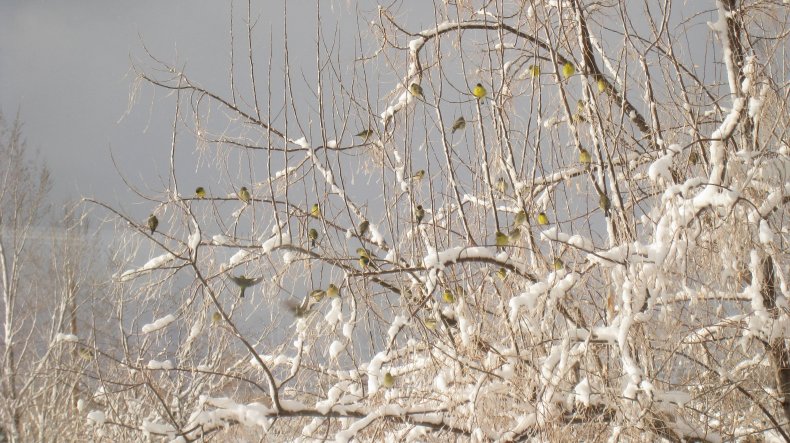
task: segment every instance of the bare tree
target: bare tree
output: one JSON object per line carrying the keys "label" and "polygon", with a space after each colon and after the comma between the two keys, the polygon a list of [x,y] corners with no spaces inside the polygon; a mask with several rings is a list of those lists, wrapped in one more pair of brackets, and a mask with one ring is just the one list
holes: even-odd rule
{"label": "bare tree", "polygon": [[[140,434],[189,441],[220,435],[223,440],[266,434],[268,439],[545,441],[618,440],[720,441],[758,436],[789,440],[790,356],[788,348],[788,171],[787,8],[771,1],[666,2],[458,2],[429,4],[434,23],[420,30],[399,18],[405,11],[379,7],[371,17],[355,9],[361,29],[351,51],[336,18],[316,1],[310,21],[300,15],[298,32],[315,29],[314,73],[301,74],[290,41],[294,17],[283,1],[285,36],[256,51],[262,34],[252,2],[231,5],[229,88],[225,94],[206,89],[179,67],[156,60],[138,69],[140,83],[175,95],[169,176],[163,189],[134,189],[148,203],[153,217],[142,218],[98,201],[117,220],[120,238],[115,311],[124,346],[102,351],[96,366],[101,408],[91,412],[96,429],[116,440],[138,439]],[[195,168],[181,151],[190,152],[207,171],[197,191],[182,185]]]}
{"label": "bare tree", "polygon": [[[0,441],[54,441],[69,435],[84,434],[85,420],[74,420],[80,400],[84,361],[90,360],[94,327],[85,323],[96,311],[92,297],[97,291],[101,275],[97,274],[95,247],[90,240],[86,225],[75,208],[68,206],[63,222],[54,224],[48,199],[51,183],[48,170],[33,160],[25,144],[19,119],[9,125],[0,117],[0,194],[0,278],[3,334],[0,347]],[[81,343],[78,334],[86,338]]]}

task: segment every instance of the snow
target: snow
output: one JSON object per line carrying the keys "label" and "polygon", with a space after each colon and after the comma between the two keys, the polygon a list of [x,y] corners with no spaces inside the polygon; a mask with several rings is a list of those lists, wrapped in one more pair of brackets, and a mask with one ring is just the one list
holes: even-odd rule
{"label": "snow", "polygon": [[54,337],[55,342],[78,342],[78,338],[76,335],[70,334],[59,333]]}
{"label": "snow", "polygon": [[587,406],[591,405],[590,404],[590,397],[591,391],[589,381],[587,377],[585,377],[575,386],[574,391],[575,396],[577,401]]}
{"label": "snow", "polygon": [[87,414],[88,424],[92,424],[96,426],[100,427],[104,425],[106,421],[106,416],[104,412],[97,410],[93,410]]}
{"label": "snow", "polygon": [[171,314],[170,314],[158,319],[151,323],[144,325],[141,329],[142,333],[146,334],[157,331],[167,326],[171,323],[177,319]]}
{"label": "snow", "polygon": [[329,349],[329,353],[330,359],[335,360],[340,353],[341,352],[345,349],[345,345],[341,342],[337,340],[335,340],[330,344]]}
{"label": "snow", "polygon": [[774,234],[770,227],[767,220],[761,219],[759,226],[759,241],[763,244],[767,246],[773,243],[774,239]]}
{"label": "snow", "polygon": [[161,361],[153,360],[153,359],[148,362],[147,368],[151,370],[170,370],[174,368],[173,363],[169,360]]}
{"label": "snow", "polygon": [[249,251],[245,250],[246,249],[242,249],[238,251],[229,259],[227,268],[233,267],[237,265],[246,259],[249,255]]}

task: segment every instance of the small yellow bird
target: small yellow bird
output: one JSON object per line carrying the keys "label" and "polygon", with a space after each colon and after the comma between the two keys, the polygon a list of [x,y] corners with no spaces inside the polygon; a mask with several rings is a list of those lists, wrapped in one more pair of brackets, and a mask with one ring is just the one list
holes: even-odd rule
{"label": "small yellow bird", "polygon": [[521,230],[518,228],[514,228],[508,235],[509,243],[513,244],[519,241],[521,237]]}
{"label": "small yellow bird", "polygon": [[500,231],[496,231],[495,236],[495,243],[497,247],[501,247],[508,246],[509,242],[509,237]]}
{"label": "small yellow bird", "polygon": [[357,137],[363,138],[365,141],[373,135],[373,130],[371,129],[366,129],[354,135]]}
{"label": "small yellow bird", "polygon": [[356,252],[359,257],[368,257],[369,259],[369,252],[364,248],[360,247],[356,249]]}
{"label": "small yellow bird", "polygon": [[423,205],[419,205],[415,208],[414,213],[414,217],[417,224],[420,224],[423,219],[425,215],[425,213],[424,208],[421,206]]}
{"label": "small yellow bird", "polygon": [[326,292],[326,296],[329,298],[335,298],[339,296],[339,289],[336,285],[332,284],[330,284],[327,289]]}
{"label": "small yellow bird", "polygon": [[607,215],[610,208],[610,201],[608,197],[604,194],[600,194],[599,201],[599,205],[600,207]]}
{"label": "small yellow bird", "polygon": [[321,217],[321,213],[319,203],[314,203],[316,204],[313,204],[310,210],[310,215],[314,217],[319,218]]}
{"label": "small yellow bird", "polygon": [[370,264],[370,260],[368,256],[360,256],[359,261],[360,266],[364,269],[366,269]]}
{"label": "small yellow bird", "polygon": [[153,214],[151,214],[147,220],[147,225],[149,229],[151,234],[153,234],[156,230],[158,226],[159,222],[157,217]]}
{"label": "small yellow bird", "polygon": [[395,383],[395,379],[393,375],[389,372],[386,372],[383,377],[382,382],[382,386],[388,389],[393,387]]}
{"label": "small yellow bird", "polygon": [[697,153],[698,152],[692,151],[689,155],[689,156],[688,160],[691,165],[695,165],[698,163],[699,157]]}
{"label": "small yellow bird", "polygon": [[445,289],[442,294],[442,297],[445,302],[449,304],[453,304],[455,301],[455,297],[453,293],[449,289]]}
{"label": "small yellow bird", "polygon": [[538,224],[541,225],[547,225],[549,224],[549,220],[547,216],[544,212],[540,212],[538,215]]}
{"label": "small yellow bird", "polygon": [[315,247],[317,238],[318,238],[318,233],[316,229],[312,228],[310,228],[308,232],[308,238],[310,239],[311,243],[311,247]]}
{"label": "small yellow bird", "polygon": [[421,169],[417,171],[416,171],[414,175],[412,176],[412,180],[417,181],[419,181],[423,179],[425,175],[425,170]]}
{"label": "small yellow bird", "polygon": [[579,162],[584,165],[590,165],[592,160],[590,154],[586,149],[582,148],[579,153]]}
{"label": "small yellow bird", "polygon": [[216,325],[220,323],[222,321],[222,317],[220,313],[218,312],[214,312],[212,315],[212,325]]}
{"label": "small yellow bird", "polygon": [[201,199],[205,198],[206,196],[206,192],[204,188],[202,187],[197,187],[195,191],[196,196]]}
{"label": "small yellow bird", "polygon": [[536,64],[534,64],[529,67],[529,71],[532,78],[536,78],[536,77],[540,76],[541,70],[540,71],[540,66]]}
{"label": "small yellow bird", "polygon": [[317,302],[321,301],[326,294],[324,290],[319,289],[315,289],[317,290],[312,290],[309,294],[310,298],[311,298],[316,302]]}
{"label": "small yellow bird", "polygon": [[369,227],[369,221],[365,220],[364,220],[358,224],[358,230],[359,236],[363,236],[368,231]]}
{"label": "small yellow bird", "polygon": [[435,330],[437,323],[436,319],[435,319],[431,317],[426,317],[428,318],[424,318],[423,322],[426,327],[430,330]]}
{"label": "small yellow bird", "polygon": [[452,126],[452,134],[459,130],[463,130],[466,126],[466,122],[463,116],[459,116],[455,121]]}
{"label": "small yellow bird", "polygon": [[555,258],[553,262],[553,266],[554,270],[560,270],[564,268],[564,264],[561,259],[557,258]]}
{"label": "small yellow bird", "polygon": [[415,83],[411,83],[409,87],[409,90],[412,95],[418,98],[423,98],[423,89],[420,84]]}
{"label": "small yellow bird", "polygon": [[79,356],[82,360],[89,361],[93,359],[94,358],[94,354],[92,350],[85,348],[79,348],[78,352]]}
{"label": "small yellow bird", "polygon": [[503,267],[501,267],[496,273],[499,278],[504,281],[506,278],[508,274],[507,271],[507,269]]}
{"label": "small yellow bird", "polygon": [[606,83],[603,78],[599,78],[597,81],[597,88],[599,92],[599,93],[603,93],[606,89]]}
{"label": "small yellow bird", "polygon": [[569,62],[567,62],[563,65],[562,72],[563,76],[567,79],[571,77],[575,72],[575,68],[573,64]]}
{"label": "small yellow bird", "polygon": [[527,216],[525,210],[521,209],[516,215],[514,219],[514,225],[523,225],[527,220]]}
{"label": "small yellow bird", "polygon": [[509,186],[505,179],[503,177],[499,177],[501,178],[497,179],[496,186],[497,191],[503,194],[507,192]]}
{"label": "small yellow bird", "polygon": [[485,97],[487,93],[486,89],[485,88],[481,83],[477,83],[473,89],[472,94],[479,100]]}
{"label": "small yellow bird", "polygon": [[238,193],[238,198],[243,202],[246,204],[249,204],[251,200],[251,196],[248,189],[245,187],[241,187]]}

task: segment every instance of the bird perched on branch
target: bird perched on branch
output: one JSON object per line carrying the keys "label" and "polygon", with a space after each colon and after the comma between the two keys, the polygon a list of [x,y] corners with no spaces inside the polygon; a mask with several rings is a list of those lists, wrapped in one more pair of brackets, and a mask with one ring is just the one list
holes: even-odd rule
{"label": "bird perched on branch", "polygon": [[367,233],[367,232],[369,228],[369,222],[366,220],[364,220],[358,224],[358,230],[359,236],[362,236]]}
{"label": "bird perched on branch", "polygon": [[310,215],[314,217],[319,218],[321,217],[321,213],[319,203],[314,203],[316,204],[313,204],[310,210]]}
{"label": "bird perched on branch", "polygon": [[424,209],[421,204],[415,207],[414,214],[414,218],[417,224],[420,224],[423,219],[425,215],[425,213]]}
{"label": "bird perched on branch", "polygon": [[260,283],[263,279],[263,277],[249,278],[244,275],[237,276],[229,275],[229,277],[233,283],[235,283],[240,289],[240,298],[244,298],[246,289],[250,287],[254,286]]}
{"label": "bird perched on branch", "polygon": [[423,93],[423,89],[420,84],[415,83],[411,83],[409,87],[409,90],[412,95],[416,97],[421,99],[424,98]]}
{"label": "bird perched on branch", "polygon": [[195,193],[198,198],[202,199],[206,197],[206,192],[204,188],[200,186],[196,188]]}
{"label": "bird perched on branch", "polygon": [[485,88],[481,83],[477,83],[473,89],[472,92],[473,96],[477,98],[479,100],[485,97],[487,93],[486,89]]}
{"label": "bird perched on branch", "polygon": [[571,77],[575,72],[575,68],[573,64],[569,62],[567,62],[563,65],[562,72],[563,76],[567,79]]}
{"label": "bird perched on branch", "polygon": [[153,214],[151,214],[147,220],[147,225],[149,229],[151,234],[153,234],[156,230],[158,226],[159,222],[157,217]]}
{"label": "bird perched on branch", "polygon": [[317,238],[318,238],[318,232],[315,228],[310,228],[308,232],[308,237],[311,242],[311,247],[315,247]]}
{"label": "bird perched on branch", "polygon": [[249,190],[245,187],[241,187],[238,193],[238,197],[240,200],[246,204],[249,204],[251,200],[251,196]]}
{"label": "bird perched on branch", "polygon": [[537,219],[539,225],[547,225],[549,224],[549,220],[547,216],[544,212],[540,212]]}
{"label": "bird perched on branch", "polygon": [[363,138],[365,141],[373,135],[373,130],[370,129],[366,129],[354,135],[357,137]]}

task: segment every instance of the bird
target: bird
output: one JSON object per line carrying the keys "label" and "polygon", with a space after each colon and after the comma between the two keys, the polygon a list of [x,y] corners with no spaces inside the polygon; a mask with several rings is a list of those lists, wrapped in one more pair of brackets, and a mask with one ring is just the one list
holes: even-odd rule
{"label": "bird", "polygon": [[321,217],[321,213],[319,203],[314,203],[316,204],[313,204],[310,210],[310,215],[314,217],[319,218]]}
{"label": "bird", "polygon": [[216,325],[220,323],[222,319],[222,317],[220,313],[215,311],[212,315],[212,325]]}
{"label": "bird", "polygon": [[365,255],[366,256],[360,256],[359,260],[360,266],[364,269],[365,269],[370,265],[370,261],[369,257]]}
{"label": "bird", "polygon": [[561,259],[557,258],[555,258],[553,262],[553,266],[554,270],[560,270],[564,268],[564,264]]}
{"label": "bird", "polygon": [[309,314],[312,307],[316,302],[313,298],[308,295],[299,303],[294,300],[288,300],[283,303],[287,309],[293,313],[295,317],[300,318],[304,318]]}
{"label": "bird", "polygon": [[516,243],[521,237],[521,230],[518,228],[513,228],[508,235],[508,239],[510,243]]}
{"label": "bird", "polygon": [[495,236],[495,243],[497,247],[501,247],[508,246],[509,242],[508,236],[503,233],[500,231],[496,231]]}
{"label": "bird", "polygon": [[688,160],[691,165],[696,165],[699,159],[699,155],[694,151],[692,151],[689,155]]}
{"label": "bird", "polygon": [[195,193],[198,198],[202,199],[206,197],[206,192],[204,188],[200,186],[196,188]]}
{"label": "bird", "polygon": [[582,164],[587,166],[591,164],[591,156],[589,152],[586,149],[582,148],[579,153],[579,162]]}
{"label": "bird", "polygon": [[153,214],[150,214],[147,220],[147,225],[149,229],[151,234],[153,234],[156,230],[158,226],[159,222],[157,217]]}
{"label": "bird", "polygon": [[575,72],[575,68],[573,64],[569,62],[567,62],[563,65],[562,72],[563,75],[566,79],[572,76]]}
{"label": "bird", "polygon": [[527,220],[527,216],[525,210],[521,209],[516,215],[514,219],[514,224],[516,225],[520,225],[524,224]]}
{"label": "bird", "polygon": [[437,323],[436,319],[435,319],[431,317],[426,317],[428,318],[424,318],[423,322],[428,329],[433,330],[436,328]]}
{"label": "bird", "polygon": [[503,194],[507,192],[509,186],[505,179],[503,177],[499,177],[501,178],[497,179],[496,186],[497,191]]}
{"label": "bird", "polygon": [[425,175],[425,170],[421,169],[417,171],[416,171],[414,175],[412,176],[412,180],[417,181],[418,181],[422,180]]}
{"label": "bird", "polygon": [[371,129],[366,129],[354,135],[357,137],[363,138],[365,141],[373,135],[373,130]]}
{"label": "bird", "polygon": [[459,130],[463,130],[466,126],[466,122],[463,116],[459,116],[455,121],[452,126],[452,134]]}
{"label": "bird", "polygon": [[507,269],[503,267],[500,267],[496,274],[499,278],[504,281],[506,279],[507,275]]}
{"label": "bird", "polygon": [[319,289],[314,289],[316,290],[312,290],[309,294],[309,297],[316,302],[318,302],[322,300],[326,294],[327,293],[323,290]]}
{"label": "bird", "polygon": [[358,232],[360,236],[363,236],[368,231],[369,227],[369,221],[365,220],[364,220],[358,224]]}
{"label": "bird", "polygon": [[310,228],[308,232],[308,238],[310,239],[311,243],[311,247],[315,247],[317,238],[318,238],[318,233],[316,229],[312,228]]}
{"label": "bird", "polygon": [[530,75],[534,78],[538,77],[541,73],[540,66],[536,64],[532,64],[529,68]]}
{"label": "bird", "polygon": [[417,224],[420,224],[423,219],[425,215],[425,213],[424,209],[421,204],[415,207],[414,213],[414,217]]}
{"label": "bird", "polygon": [[486,90],[481,83],[477,83],[474,88],[473,87],[472,93],[478,100],[483,98],[486,96],[487,92]]}
{"label": "bird", "polygon": [[339,296],[339,289],[336,285],[332,284],[330,284],[326,290],[326,296],[329,298],[335,298]]}
{"label": "bird", "polygon": [[610,207],[610,201],[608,197],[605,194],[601,193],[599,197],[599,205],[602,210],[607,214],[608,214]]}
{"label": "bird", "polygon": [[368,257],[369,259],[369,253],[365,248],[361,247],[360,247],[356,249],[356,252],[359,257]]}
{"label": "bird", "polygon": [[230,275],[229,277],[240,289],[240,298],[244,298],[246,289],[250,287],[254,286],[260,283],[263,279],[263,277],[249,278],[244,275],[236,276]]}
{"label": "bird", "polygon": [[442,294],[442,297],[445,302],[449,304],[453,304],[455,301],[455,297],[453,293],[449,289],[445,289]]}
{"label": "bird", "polygon": [[78,351],[79,356],[82,360],[89,361],[93,359],[94,358],[94,354],[92,350],[84,348],[80,348]]}
{"label": "bird", "polygon": [[382,382],[382,386],[389,389],[393,387],[395,382],[395,378],[394,377],[390,372],[386,372],[383,377]]}
{"label": "bird", "polygon": [[604,79],[603,78],[599,78],[597,81],[597,88],[600,93],[603,93],[606,89],[606,83]]}
{"label": "bird", "polygon": [[246,204],[249,204],[251,200],[251,196],[247,187],[241,187],[238,193],[238,197],[240,200]]}
{"label": "bird", "polygon": [[412,95],[418,98],[423,98],[423,89],[420,84],[415,83],[411,83],[409,87],[409,90]]}
{"label": "bird", "polygon": [[547,216],[544,212],[540,212],[538,215],[538,224],[541,225],[547,225],[549,224],[549,220]]}

